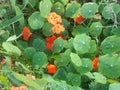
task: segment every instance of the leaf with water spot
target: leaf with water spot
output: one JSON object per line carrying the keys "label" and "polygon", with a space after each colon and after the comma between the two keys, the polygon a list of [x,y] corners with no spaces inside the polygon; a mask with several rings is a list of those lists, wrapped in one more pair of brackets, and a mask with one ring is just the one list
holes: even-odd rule
{"label": "leaf with water spot", "polygon": [[85,3],[81,8],[81,13],[83,17],[88,18],[92,18],[97,11],[98,9],[98,5],[96,3],[88,2],[90,3]]}
{"label": "leaf with water spot", "polygon": [[102,43],[101,44],[101,48],[103,52],[103,53],[107,54],[105,53],[114,53],[120,51],[120,45],[119,47],[120,43],[120,37],[113,35],[115,36],[110,36],[104,39]]}
{"label": "leaf with water spot", "polygon": [[31,28],[35,30],[37,30],[41,28],[42,28],[42,27],[44,24],[45,20],[40,14],[40,12],[36,11],[33,13],[32,14],[28,19],[28,22]]}
{"label": "leaf with water spot", "polygon": [[64,9],[64,5],[59,2],[56,2],[52,7],[52,12],[55,12],[60,15],[63,15],[65,10]]}
{"label": "leaf with water spot", "polygon": [[41,16],[47,18],[47,16],[48,16],[50,12],[52,7],[52,3],[51,0],[42,0],[41,2],[40,0],[39,7],[41,14]]}
{"label": "leaf with water spot", "polygon": [[119,77],[120,75],[120,56],[119,56],[116,54],[105,54],[107,55],[100,56],[99,59],[98,68],[100,73],[107,76],[107,77],[115,79]]}
{"label": "leaf with water spot", "polygon": [[84,54],[89,52],[90,44],[90,39],[91,41],[90,37],[85,34],[79,34],[81,35],[76,35],[73,41],[73,45],[75,50],[80,54]]}
{"label": "leaf with water spot", "polygon": [[102,30],[102,24],[99,22],[93,22],[90,27],[90,34],[93,36],[99,36],[101,34]]}
{"label": "leaf with water spot", "polygon": [[115,16],[116,15],[120,12],[120,5],[119,4],[111,3],[109,4],[107,4],[103,9],[102,14],[105,19],[113,19]]}

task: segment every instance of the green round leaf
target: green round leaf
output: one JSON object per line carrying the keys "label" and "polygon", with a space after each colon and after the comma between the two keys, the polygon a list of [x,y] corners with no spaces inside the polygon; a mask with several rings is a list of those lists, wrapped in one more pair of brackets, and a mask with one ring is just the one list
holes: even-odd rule
{"label": "green round leaf", "polygon": [[98,5],[96,3],[88,2],[90,3],[85,3],[81,8],[81,13],[83,17],[88,18],[92,18],[97,11],[98,9]]}
{"label": "green round leaf", "polygon": [[81,35],[76,35],[73,41],[73,45],[76,51],[80,54],[84,54],[88,52],[90,51],[88,51],[90,47],[89,42],[90,44],[90,37],[84,34],[79,34]]}
{"label": "green round leaf", "polygon": [[28,59],[32,59],[33,56],[36,52],[35,48],[31,47],[28,47],[24,50],[23,55]]}
{"label": "green round leaf", "polygon": [[120,12],[120,5],[119,4],[111,3],[109,4],[103,8],[102,14],[105,19],[113,19],[115,16],[116,15]]}
{"label": "green round leaf", "polygon": [[59,68],[56,73],[53,77],[54,79],[59,80],[66,80],[67,73],[64,68]]}
{"label": "green round leaf", "polygon": [[113,54],[109,55],[104,55],[99,57],[99,64],[98,62],[99,72],[100,72],[104,75],[105,75],[110,78],[118,78],[120,75],[120,57],[116,54]]}
{"label": "green round leaf", "polygon": [[90,34],[93,36],[99,36],[101,34],[102,30],[102,24],[99,22],[93,22],[90,27]]}
{"label": "green round leaf", "polygon": [[68,17],[74,18],[75,17],[80,13],[80,7],[81,5],[80,4],[76,2],[73,2],[68,4],[67,3],[65,15]]}
{"label": "green round leaf", "polygon": [[46,18],[49,14],[51,10],[52,4],[51,0],[42,0],[41,2],[40,0],[39,7],[41,14],[41,16]]}
{"label": "green round leaf", "polygon": [[53,25],[49,23],[45,23],[42,29],[42,31],[43,35],[48,36],[54,35],[53,34],[53,33],[51,29],[52,29]]}
{"label": "green round leaf", "polygon": [[31,28],[35,30],[38,29],[42,28],[42,27],[44,24],[45,19],[40,15],[40,12],[37,12],[37,11],[33,13],[32,14],[28,19],[28,22]]}
{"label": "green round leaf", "polygon": [[112,34],[120,36],[120,26],[116,28],[114,28],[111,32]]}
{"label": "green round leaf", "polygon": [[110,36],[106,38],[105,38],[101,44],[101,48],[104,54],[105,53],[114,53],[120,51],[120,46],[119,48],[120,42],[120,37],[116,36]]}
{"label": "green round leaf", "polygon": [[62,38],[58,38],[54,41],[53,46],[53,51],[54,53],[58,53],[62,51],[64,47],[63,44],[63,39]]}
{"label": "green round leaf", "polygon": [[67,83],[74,86],[80,86],[81,82],[81,76],[77,74],[69,73],[67,75]]}
{"label": "green round leaf", "polygon": [[97,45],[95,41],[96,40],[91,40],[90,42],[90,46],[88,54],[89,53],[93,53],[97,51]]}
{"label": "green round leaf", "polygon": [[82,64],[82,62],[80,58],[77,54],[73,53],[70,54],[70,55],[72,63],[76,66],[81,66]]}
{"label": "green round leaf", "polygon": [[112,28],[106,28],[104,29],[103,30],[103,34],[106,36],[110,36],[111,34]]}
{"label": "green round leaf", "polygon": [[73,28],[72,35],[75,35],[73,36],[84,33],[88,33],[89,32],[89,28],[85,27],[81,25],[77,25],[77,26]]}
{"label": "green round leaf", "polygon": [[64,8],[63,4],[59,3],[61,2],[56,2],[52,7],[52,11],[58,13],[56,14],[63,15],[64,13]]}
{"label": "green round leaf", "polygon": [[10,42],[3,42],[2,47],[10,54],[8,55],[19,56],[21,55],[21,52],[19,48],[14,45]]}
{"label": "green round leaf", "polygon": [[32,44],[34,48],[38,51],[44,51],[46,47],[45,42],[39,38],[38,38],[34,39],[34,40]]}
{"label": "green round leaf", "polygon": [[83,74],[88,72],[92,70],[92,64],[91,60],[87,58],[84,58],[80,61],[82,61],[82,65],[78,67],[75,66],[76,69],[78,73]]}
{"label": "green round leaf", "polygon": [[47,55],[43,52],[36,52],[33,56],[33,58],[32,62],[33,68],[37,69],[42,66],[46,64],[48,60]]}
{"label": "green round leaf", "polygon": [[55,64],[57,67],[64,66],[68,65],[68,64],[70,61],[70,50],[67,50],[63,53],[61,53],[59,59],[55,60]]}

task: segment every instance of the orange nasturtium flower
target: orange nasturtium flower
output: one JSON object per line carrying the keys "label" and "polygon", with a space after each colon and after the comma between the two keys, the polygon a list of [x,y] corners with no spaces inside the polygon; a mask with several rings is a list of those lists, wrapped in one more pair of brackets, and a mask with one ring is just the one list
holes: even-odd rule
{"label": "orange nasturtium flower", "polygon": [[13,86],[9,89],[12,90],[27,90],[27,88],[24,84],[18,87],[16,86]]}
{"label": "orange nasturtium flower", "polygon": [[48,50],[52,50],[53,43],[54,41],[57,37],[53,35],[54,36],[47,37],[46,40],[46,47]]}
{"label": "orange nasturtium flower", "polygon": [[59,34],[65,30],[66,29],[62,26],[64,25],[57,24],[52,27],[52,32],[58,34]]}
{"label": "orange nasturtium flower", "polygon": [[55,74],[57,70],[57,69],[56,65],[52,64],[48,64],[47,66],[47,70],[49,74]]}
{"label": "orange nasturtium flower", "polygon": [[54,25],[56,24],[60,24],[62,21],[61,16],[55,13],[56,12],[51,12],[47,18],[48,22]]}
{"label": "orange nasturtium flower", "polygon": [[99,57],[95,57],[92,62],[93,69],[98,69],[98,65]]}
{"label": "orange nasturtium flower", "polygon": [[79,24],[83,21],[84,17],[82,15],[78,15],[75,19],[74,17],[74,23],[75,21],[78,25]]}
{"label": "orange nasturtium flower", "polygon": [[22,31],[22,35],[24,40],[28,40],[30,37],[32,33],[31,33],[30,29],[26,26],[25,26]]}

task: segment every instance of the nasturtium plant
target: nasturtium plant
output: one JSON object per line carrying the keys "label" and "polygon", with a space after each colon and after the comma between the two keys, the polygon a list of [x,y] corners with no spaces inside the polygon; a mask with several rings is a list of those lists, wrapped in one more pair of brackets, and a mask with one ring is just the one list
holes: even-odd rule
{"label": "nasturtium plant", "polygon": [[47,56],[44,52],[37,52],[33,55],[32,64],[33,68],[36,69],[46,64],[47,64],[48,59]]}
{"label": "nasturtium plant", "polygon": [[43,35],[48,36],[54,35],[53,34],[52,29],[53,25],[49,23],[45,23],[43,27],[42,26],[42,31]]}
{"label": "nasturtium plant", "polygon": [[57,67],[64,66],[68,65],[71,59],[70,56],[71,51],[70,50],[66,50],[65,52],[60,54],[59,58],[56,60],[55,59],[55,63]]}
{"label": "nasturtium plant", "polygon": [[81,35],[76,35],[73,41],[73,45],[75,50],[79,53],[81,54],[85,54],[86,53],[90,51],[88,51],[90,47],[89,44],[91,39],[90,38],[90,37],[85,34],[79,34]]}
{"label": "nasturtium plant", "polygon": [[[99,71],[100,72],[104,75],[105,75],[110,78],[114,78],[112,79],[117,78],[120,76],[120,69],[119,71],[120,67],[120,64],[119,66],[120,62],[120,57],[116,54],[105,54],[107,55],[100,56],[98,65]],[[112,72],[112,73],[111,74],[111,72]]]}
{"label": "nasturtium plant", "polygon": [[82,64],[82,62],[80,58],[77,54],[73,53],[70,53],[71,61],[75,66],[81,66]]}
{"label": "nasturtium plant", "polygon": [[120,36],[120,27],[115,27],[117,28],[113,28],[111,32],[111,33],[115,35]]}
{"label": "nasturtium plant", "polygon": [[63,45],[63,41],[64,42],[62,38],[58,38],[54,41],[53,46],[53,51],[54,53],[58,53],[62,51],[64,47]]}
{"label": "nasturtium plant", "polygon": [[65,9],[63,4],[59,2],[57,2],[53,5],[52,10],[52,12],[55,12],[60,15],[63,15],[65,10],[63,9]]}
{"label": "nasturtium plant", "polygon": [[120,0],[0,0],[0,90],[119,90],[120,86]]}
{"label": "nasturtium plant", "polygon": [[68,72],[67,79],[67,83],[71,84],[72,85],[79,86],[81,83],[81,76],[77,74],[69,73]]}
{"label": "nasturtium plant", "polygon": [[41,1],[40,1],[39,5],[39,9],[41,13],[41,16],[46,18],[49,14],[51,10],[52,6],[51,0],[43,0]]}
{"label": "nasturtium plant", "polygon": [[32,29],[35,30],[42,28],[43,24],[44,26],[45,19],[41,16],[40,12],[37,11],[33,13],[32,14],[28,19],[28,22]]}
{"label": "nasturtium plant", "polygon": [[68,18],[69,17],[73,18],[77,16],[80,12],[80,7],[81,5],[79,3],[73,2],[69,4],[67,4],[65,14]]}
{"label": "nasturtium plant", "polygon": [[109,4],[103,8],[102,14],[105,19],[113,19],[115,16],[116,15],[120,12],[120,5],[118,4],[111,3]]}
{"label": "nasturtium plant", "polygon": [[41,40],[43,39],[37,38],[35,39],[34,40],[32,44],[34,48],[38,51],[44,51],[46,47],[45,45],[45,41]]}
{"label": "nasturtium plant", "polygon": [[91,24],[90,29],[90,34],[93,36],[99,36],[101,34],[102,30],[102,24],[99,22],[95,22]]}
{"label": "nasturtium plant", "polygon": [[80,11],[83,17],[88,18],[92,18],[94,16],[98,9],[98,5],[96,3],[88,2],[90,3],[86,3],[82,6]]}
{"label": "nasturtium plant", "polygon": [[74,36],[78,34],[78,35],[83,33],[87,33],[91,30],[90,29],[85,27],[81,25],[77,25],[79,26],[74,27],[72,32],[72,36],[73,34]]}
{"label": "nasturtium plant", "polygon": [[114,53],[120,51],[120,46],[119,48],[120,41],[120,37],[119,37],[115,35],[114,36],[110,36],[106,38],[102,41],[101,46],[102,52],[106,54],[109,53]]}
{"label": "nasturtium plant", "polygon": [[35,48],[31,47],[28,47],[24,50],[23,55],[28,59],[32,59],[33,56],[36,52]]}
{"label": "nasturtium plant", "polygon": [[83,58],[82,60],[81,58],[82,64],[81,66],[75,66],[75,70],[76,69],[78,73],[83,74],[88,72],[92,70],[92,67],[91,60],[87,58]]}

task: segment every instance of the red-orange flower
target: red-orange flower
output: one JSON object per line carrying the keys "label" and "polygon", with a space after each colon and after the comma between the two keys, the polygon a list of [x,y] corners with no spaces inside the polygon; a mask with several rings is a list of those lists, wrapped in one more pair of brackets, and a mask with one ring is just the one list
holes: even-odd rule
{"label": "red-orange flower", "polygon": [[32,33],[31,33],[30,29],[26,26],[25,26],[22,31],[22,35],[24,40],[28,40],[30,37]]}
{"label": "red-orange flower", "polygon": [[55,13],[56,12],[51,12],[47,18],[48,22],[54,25],[56,24],[60,24],[62,21],[61,16]]}
{"label": "red-orange flower", "polygon": [[12,90],[27,90],[27,88],[24,84],[18,87],[16,86],[13,86],[9,89]]}
{"label": "red-orange flower", "polygon": [[57,24],[52,27],[52,32],[58,34],[59,34],[65,30],[66,29],[62,26],[64,25]]}
{"label": "red-orange flower", "polygon": [[55,74],[57,70],[57,67],[53,64],[48,64],[47,66],[47,70],[49,74]]}
{"label": "red-orange flower", "polygon": [[74,23],[75,21],[78,25],[79,24],[83,21],[84,17],[82,15],[78,15],[75,19],[74,17]]}
{"label": "red-orange flower", "polygon": [[99,57],[95,57],[92,62],[93,69],[98,69],[98,65]]}
{"label": "red-orange flower", "polygon": [[57,37],[53,35],[54,36],[48,37],[46,39],[46,47],[48,50],[52,50],[53,43],[54,41]]}

